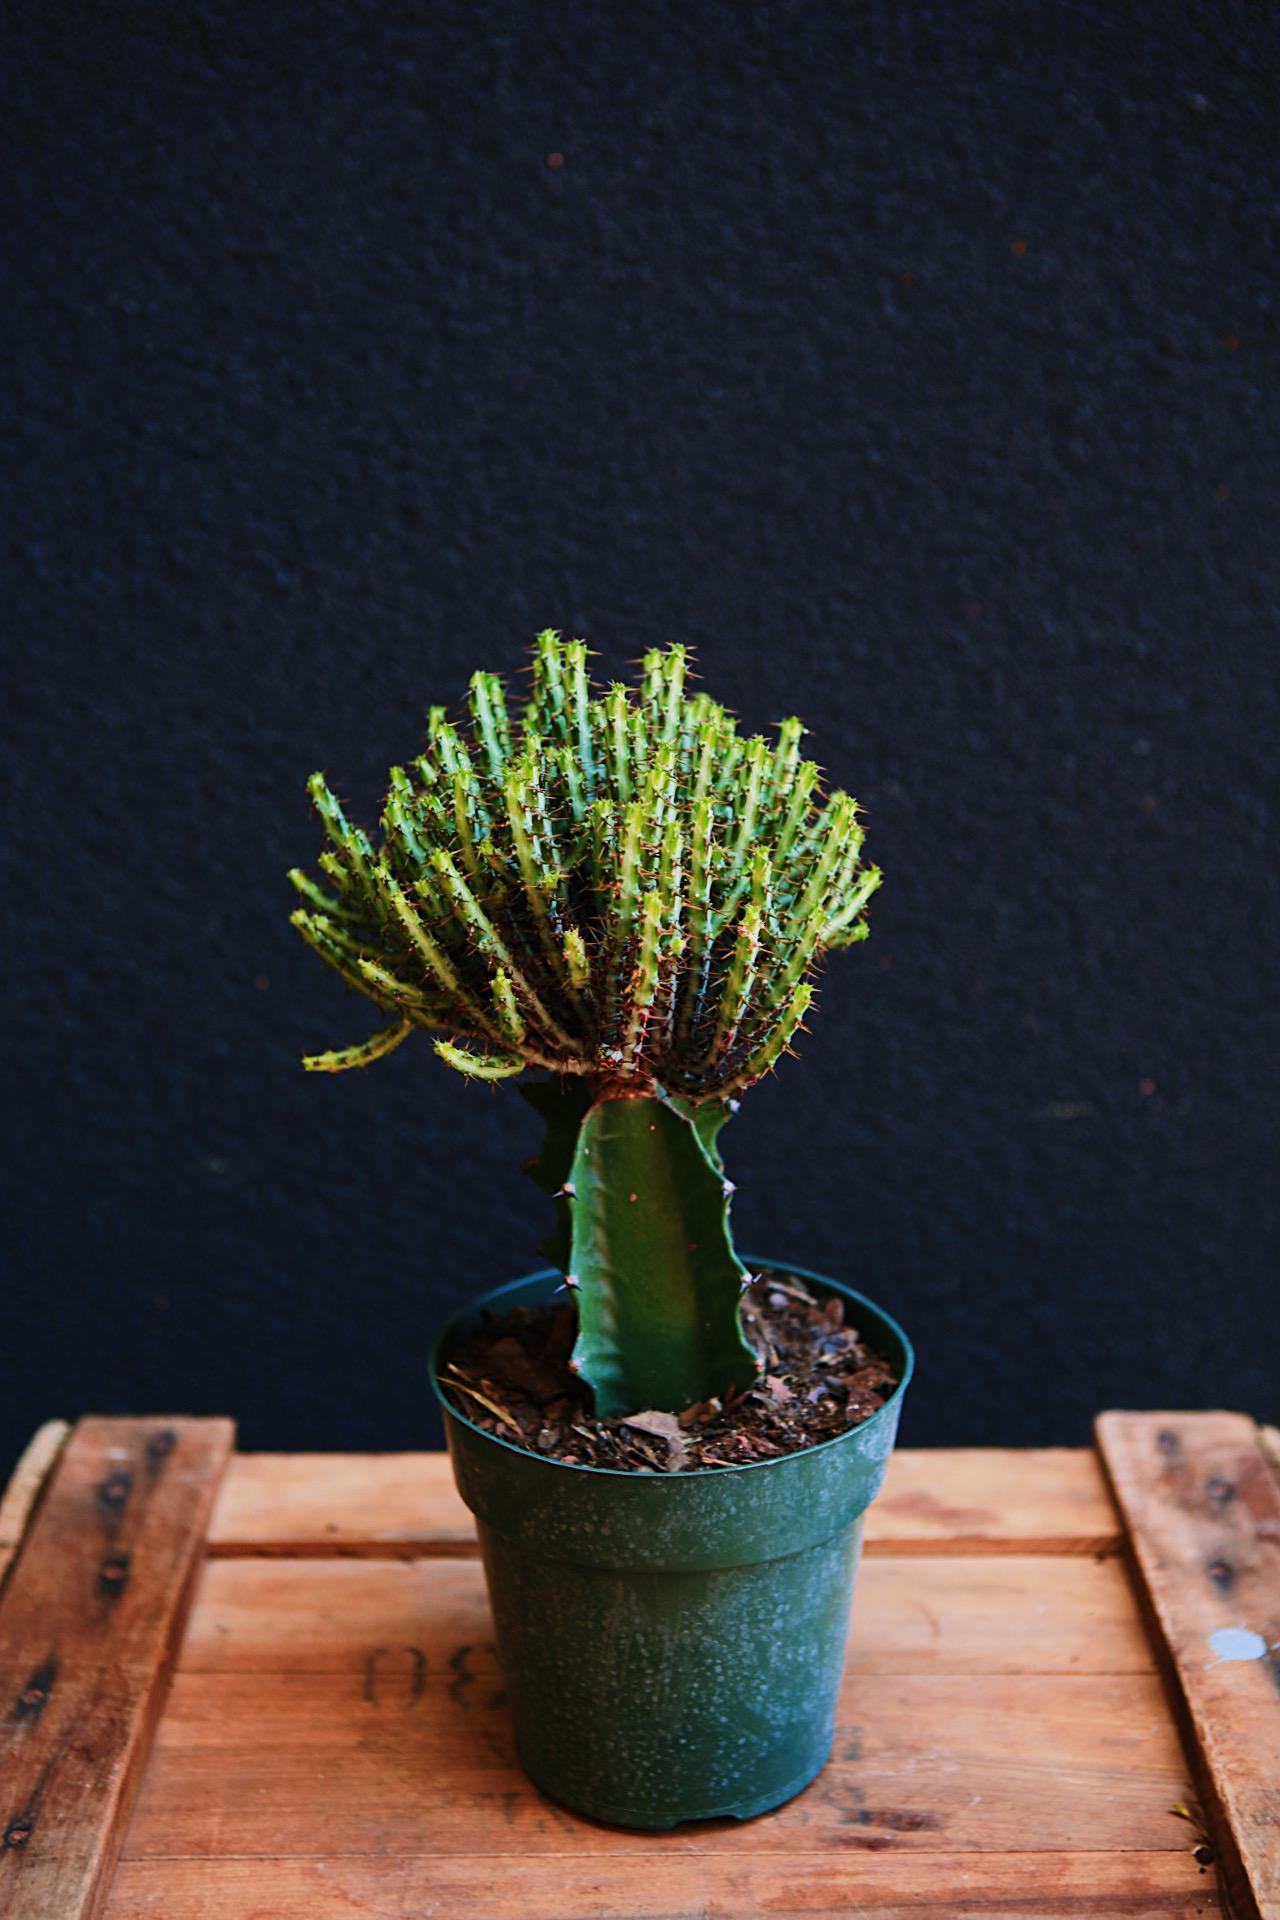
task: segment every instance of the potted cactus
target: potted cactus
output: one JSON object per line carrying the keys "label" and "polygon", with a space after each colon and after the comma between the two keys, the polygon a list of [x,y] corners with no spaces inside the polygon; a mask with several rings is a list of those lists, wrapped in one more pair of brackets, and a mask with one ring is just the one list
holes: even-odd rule
{"label": "potted cactus", "polygon": [[[687,1818],[761,1813],[801,1790],[828,1756],[863,1512],[882,1481],[912,1360],[906,1337],[885,1313],[846,1286],[782,1261],[744,1261],[734,1247],[720,1133],[744,1089],[776,1066],[803,1025],[821,956],[866,936],[864,911],[881,875],[863,862],[857,804],[844,792],[823,793],[817,764],[801,757],[802,722],[784,719],[774,742],[741,736],[725,708],[689,688],[685,648],[647,653],[641,687],[592,688],[585,645],[546,631],[534,643],[532,697],[517,721],[495,674],[473,675],[466,728],[432,707],[424,754],[392,770],[377,843],[349,819],[321,773],[308,783],[328,837],[318,876],[290,873],[306,904],[292,918],[309,945],[389,1018],[369,1041],[305,1061],[315,1071],[363,1067],[426,1028],[443,1063],[472,1080],[516,1079],[545,1124],[545,1144],[530,1169],[555,1202],[548,1267],[469,1302],[442,1331],[431,1362],[460,1493],[475,1513],[521,1760],[536,1783],[573,1808],[626,1826],[665,1827]],[[682,1436],[713,1415],[722,1434],[757,1391],[773,1354],[743,1305],[761,1268],[783,1287],[794,1276],[825,1346],[864,1342],[888,1372],[875,1411],[820,1386],[827,1436],[729,1464],[688,1458]],[[488,1329],[533,1328],[571,1312],[572,1431],[588,1440],[635,1424],[676,1444],[669,1470],[612,1466],[529,1432],[455,1363]]]}

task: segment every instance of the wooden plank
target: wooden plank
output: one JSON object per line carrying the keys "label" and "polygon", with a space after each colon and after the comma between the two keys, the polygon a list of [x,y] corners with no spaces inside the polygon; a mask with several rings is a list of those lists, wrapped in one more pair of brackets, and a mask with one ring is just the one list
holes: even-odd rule
{"label": "wooden plank", "polygon": [[635,1858],[565,1853],[526,1860],[481,1855],[473,1861],[407,1857],[391,1861],[329,1854],[295,1859],[130,1861],[122,1862],[107,1910],[107,1920],[349,1920],[360,1914],[395,1920],[466,1915],[468,1920],[761,1920],[761,1916],[809,1916],[811,1920],[929,1920],[1129,1920],[1207,1920],[1219,1911],[1210,1879],[1187,1853],[1014,1852],[996,1855],[954,1852],[925,1856],[844,1852],[821,1860],[787,1853],[736,1861],[719,1854],[711,1874],[697,1852],[688,1853],[683,1835],[667,1837],[659,1848],[638,1841]]}
{"label": "wooden plank", "polygon": [[19,1460],[0,1501],[0,1594],[3,1589],[37,1500],[61,1452],[70,1429],[66,1420],[51,1420],[39,1428]]}
{"label": "wooden plank", "polygon": [[454,1488],[450,1463],[443,1452],[377,1455],[237,1454],[230,1466],[209,1527],[210,1555],[303,1555],[411,1558],[427,1555],[477,1554],[474,1521]]}
{"label": "wooden plank", "polygon": [[214,1494],[232,1447],[233,1426],[226,1420],[131,1421],[98,1418],[80,1421],[68,1440],[0,1603],[0,1916],[5,1920],[85,1920],[97,1914],[162,1703]]}
{"label": "wooden plank", "polygon": [[883,1492],[867,1516],[867,1550],[906,1553],[1092,1555],[1118,1551],[1120,1532],[1118,1516],[1093,1453],[1086,1449],[1051,1448],[1034,1450],[985,1449],[905,1450],[893,1454]]}
{"label": "wooden plank", "polygon": [[[374,1456],[236,1455],[211,1522],[209,1552],[221,1556],[267,1555],[392,1558],[476,1555],[474,1523],[455,1491],[447,1457],[439,1453]],[[867,1553],[988,1555],[1001,1552],[1086,1555],[1118,1551],[1120,1525],[1095,1456],[1088,1449],[909,1451],[895,1453],[884,1490],[869,1514],[866,1532]]]}
{"label": "wooden plank", "polygon": [[[849,1657],[851,1671],[885,1673],[1139,1673],[1153,1670],[1153,1654],[1120,1559],[996,1555],[988,1560],[881,1556],[866,1562],[859,1573]],[[214,1560],[204,1572],[179,1661],[183,1673],[364,1673],[373,1658],[394,1661],[418,1642],[425,1619],[460,1644],[489,1636],[481,1570],[474,1560],[267,1559]]]}
{"label": "wooden plank", "polygon": [[1111,1413],[1097,1422],[1098,1443],[1124,1517],[1133,1556],[1181,1694],[1203,1764],[1202,1794],[1216,1837],[1263,1920],[1280,1920],[1280,1491],[1250,1419],[1231,1413]]}
{"label": "wooden plank", "polygon": [[518,1767],[497,1664],[478,1609],[437,1626],[425,1617],[415,1643],[375,1649],[363,1673],[177,1673],[125,1846],[126,1858],[355,1854],[463,1856],[506,1853],[522,1858],[570,1849],[591,1857],[646,1847],[729,1857],[760,1853],[1013,1851],[1178,1852],[1189,1846],[1189,1830],[1169,1810],[1187,1794],[1185,1763],[1158,1675],[848,1675],[840,1701],[834,1757],[811,1788],[766,1820],[712,1824],[669,1837],[637,1837],[577,1819],[536,1793]]}

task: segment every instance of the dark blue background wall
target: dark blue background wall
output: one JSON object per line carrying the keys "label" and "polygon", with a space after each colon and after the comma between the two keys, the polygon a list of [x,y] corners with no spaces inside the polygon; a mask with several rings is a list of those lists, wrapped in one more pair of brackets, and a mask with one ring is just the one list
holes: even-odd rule
{"label": "dark blue background wall", "polygon": [[1276,431],[1275,13],[1241,5],[556,5],[33,5],[11,32],[4,87],[10,690],[5,712],[6,1343],[0,1455],[45,1415],[94,1408],[234,1411],[249,1447],[413,1447],[435,1439],[422,1355],[443,1309],[529,1264],[546,1204],[518,1172],[536,1129],[512,1093],[461,1086],[418,1042],[363,1076],[305,1078],[297,1056],[368,1032],[370,1014],[295,939],[284,869],[319,849],[302,781],[318,765],[371,813],[390,761],[415,751],[427,702],[460,696],[473,665],[515,670],[540,625],[586,635],[606,676],[667,637],[694,644],[706,685],[755,728],[799,710],[832,777],[859,794],[886,879],[869,945],[834,960],[805,1055],[750,1095],[729,1137],[740,1244],[853,1278],[907,1320],[923,1358],[904,1432],[914,1443],[1081,1442],[1097,1407],[1223,1404],[1277,1414],[1271,1005],[1279,939],[1274,849]]}

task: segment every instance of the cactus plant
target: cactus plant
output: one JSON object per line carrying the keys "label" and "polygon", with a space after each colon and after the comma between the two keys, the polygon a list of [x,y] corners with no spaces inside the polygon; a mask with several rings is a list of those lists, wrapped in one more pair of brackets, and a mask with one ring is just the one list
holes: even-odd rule
{"label": "cactus plant", "polygon": [[882,876],[863,862],[858,804],[843,791],[823,792],[818,764],[801,756],[802,721],[784,718],[773,741],[740,735],[734,718],[706,694],[689,692],[689,653],[681,644],[645,653],[641,687],[592,688],[585,643],[545,631],[534,642],[532,697],[517,717],[496,674],[472,676],[467,727],[430,708],[425,752],[391,772],[377,840],[352,823],[321,772],[308,783],[329,840],[316,878],[296,868],[289,875],[306,903],[291,918],[310,946],[391,1019],[367,1041],[305,1059],[308,1069],[331,1072],[369,1065],[421,1028],[436,1032],[435,1053],[462,1076],[490,1082],[542,1070],[520,1087],[546,1124],[545,1144],[530,1171],[556,1200],[557,1226],[545,1248],[576,1293],[580,1326],[572,1360],[604,1417],[650,1408],[674,1410],[752,1382],[758,1363],[739,1323],[740,1296],[750,1277],[734,1249],[719,1134],[742,1092],[788,1054],[813,999],[815,968],[823,954],[866,937],[865,907]]}

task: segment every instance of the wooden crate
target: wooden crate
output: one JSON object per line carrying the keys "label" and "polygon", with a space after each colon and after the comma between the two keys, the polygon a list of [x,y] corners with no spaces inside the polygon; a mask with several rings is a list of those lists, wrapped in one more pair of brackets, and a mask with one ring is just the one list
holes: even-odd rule
{"label": "wooden crate", "polygon": [[427,1920],[746,1920],[749,1915],[999,1917],[1280,1915],[1280,1497],[1259,1430],[1241,1415],[1105,1415],[1097,1450],[900,1452],[870,1521],[833,1760],[791,1805],[745,1825],[719,1821],[643,1836],[578,1820],[533,1790],[515,1764],[472,1527],[441,1457],[238,1456],[227,1421],[91,1419],[41,1430],[0,1506],[0,1915],[6,1920]]}

